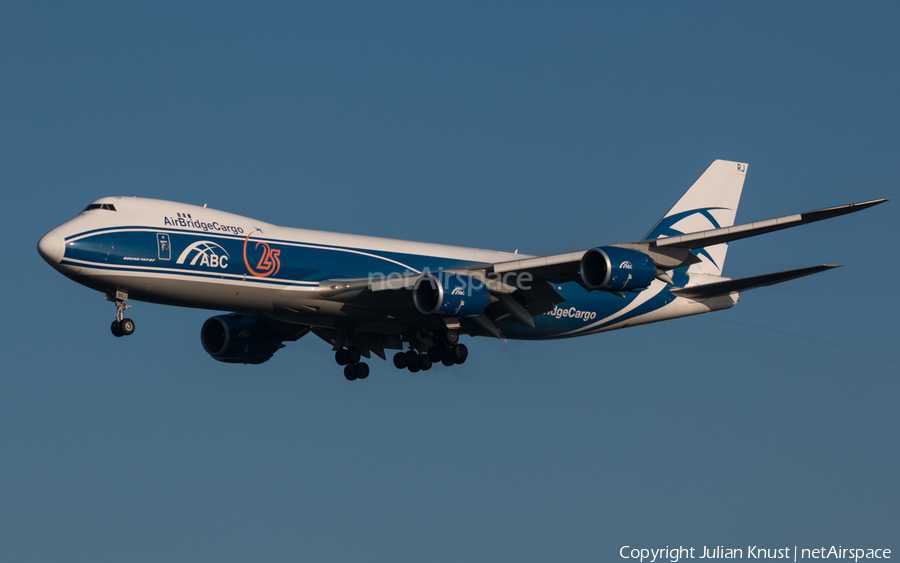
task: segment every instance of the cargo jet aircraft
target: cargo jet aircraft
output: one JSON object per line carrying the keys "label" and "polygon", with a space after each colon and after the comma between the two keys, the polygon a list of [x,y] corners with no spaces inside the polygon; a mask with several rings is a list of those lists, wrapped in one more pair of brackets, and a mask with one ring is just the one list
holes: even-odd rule
{"label": "cargo jet aircraft", "polygon": [[133,334],[136,323],[125,315],[129,300],[233,312],[211,317],[201,326],[201,344],[214,359],[225,362],[257,364],[268,360],[279,348],[311,332],[330,344],[347,380],[366,379],[370,367],[360,359],[376,355],[385,360],[385,350],[400,350],[392,357],[395,367],[413,372],[463,363],[469,354],[459,335],[517,339],[549,339],[573,337],[730,308],[743,291],[789,280],[837,267],[829,264],[735,279],[721,277],[729,242],[858,211],[888,201],[881,199],[738,225],[734,221],[748,164],[716,160],[641,241],[605,245],[558,255],[538,256],[282,227],[237,215],[182,203],[132,197],[107,197],[91,203],[78,216],[47,233],[38,243],[39,254],[53,267],[74,281],[103,293],[117,308],[111,331],[117,337]]}

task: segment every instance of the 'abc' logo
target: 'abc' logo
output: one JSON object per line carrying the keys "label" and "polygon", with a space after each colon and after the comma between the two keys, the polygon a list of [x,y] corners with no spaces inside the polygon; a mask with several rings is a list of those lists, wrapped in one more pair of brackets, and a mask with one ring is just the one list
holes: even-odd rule
{"label": "'abc' logo", "polygon": [[214,268],[227,268],[228,261],[230,257],[223,247],[211,241],[197,241],[186,248],[180,255],[176,261],[177,264],[184,264],[191,257],[189,265],[193,266],[197,265]]}

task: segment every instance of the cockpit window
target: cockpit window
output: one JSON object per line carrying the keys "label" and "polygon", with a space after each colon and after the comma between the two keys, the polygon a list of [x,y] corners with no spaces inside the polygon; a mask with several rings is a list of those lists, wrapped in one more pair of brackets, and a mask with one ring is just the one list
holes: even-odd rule
{"label": "cockpit window", "polygon": [[111,204],[104,204],[92,203],[87,206],[83,211],[87,211],[97,209],[116,211],[115,205]]}

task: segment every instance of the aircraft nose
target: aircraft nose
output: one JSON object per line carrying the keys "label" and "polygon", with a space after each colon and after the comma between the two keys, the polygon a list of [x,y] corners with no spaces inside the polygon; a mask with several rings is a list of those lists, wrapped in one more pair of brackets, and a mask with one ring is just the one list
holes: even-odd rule
{"label": "aircraft nose", "polygon": [[51,266],[55,266],[59,263],[63,253],[63,241],[57,230],[54,229],[42,237],[38,243],[38,252]]}

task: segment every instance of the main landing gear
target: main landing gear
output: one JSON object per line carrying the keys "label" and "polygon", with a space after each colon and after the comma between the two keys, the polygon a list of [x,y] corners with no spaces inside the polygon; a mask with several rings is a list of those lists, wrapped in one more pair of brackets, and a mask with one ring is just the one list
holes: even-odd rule
{"label": "main landing gear", "polygon": [[430,370],[433,366],[439,362],[448,367],[454,365],[464,363],[468,356],[468,352],[467,348],[463,343],[450,346],[432,346],[427,353],[418,353],[413,350],[405,352],[399,352],[394,355],[393,360],[394,366],[399,369],[407,369],[413,373]]}
{"label": "main landing gear", "polygon": [[359,350],[353,346],[349,348],[343,348],[335,352],[335,359],[338,365],[344,366],[344,376],[349,381],[353,381],[359,379],[366,379],[370,372],[368,364],[360,361],[361,357]]}
{"label": "main landing gear", "polygon": [[454,365],[464,363],[468,356],[468,350],[466,346],[458,343],[459,337],[457,330],[449,330],[443,337],[439,343],[430,347],[426,353],[418,353],[414,350],[396,353],[393,358],[394,366],[399,369],[407,369],[413,373],[420,371],[427,371],[439,362],[448,367]]}
{"label": "main landing gear", "polygon": [[[466,346],[459,343],[459,333],[455,330],[448,330],[442,333],[429,333],[425,337],[413,335],[407,337],[411,350],[398,352],[393,357],[394,366],[400,369],[407,369],[411,372],[427,371],[439,363],[448,366],[464,363],[468,356],[468,350]],[[366,379],[370,373],[369,365],[361,360],[360,346],[364,349],[364,343],[353,340],[336,341],[335,346],[342,346],[335,351],[334,357],[337,364],[344,367],[344,376],[349,381]],[[416,348],[420,350],[430,345],[426,353],[419,353]]]}
{"label": "main landing gear", "polygon": [[110,299],[115,302],[116,308],[116,317],[111,326],[111,331],[113,335],[117,337],[128,336],[134,333],[135,329],[135,322],[131,319],[124,316],[125,310],[132,307],[126,304],[127,295],[122,292],[116,292],[116,299]]}

